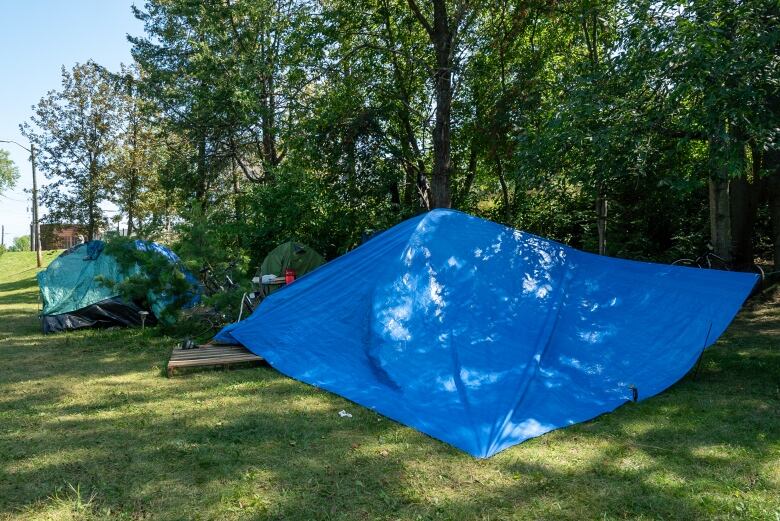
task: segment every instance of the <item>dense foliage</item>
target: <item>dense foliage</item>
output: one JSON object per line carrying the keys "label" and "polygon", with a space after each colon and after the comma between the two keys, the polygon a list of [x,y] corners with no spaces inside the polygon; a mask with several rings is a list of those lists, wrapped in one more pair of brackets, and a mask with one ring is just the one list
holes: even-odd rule
{"label": "dense foliage", "polygon": [[114,281],[101,276],[97,278],[100,283],[112,288],[127,301],[136,303],[143,309],[153,309],[150,298],[154,297],[165,302],[165,306],[156,316],[165,324],[175,323],[182,308],[192,300],[197,290],[187,278],[182,265],[178,263],[172,263],[169,259],[153,249],[146,246],[144,242],[139,243],[134,239],[113,235],[105,241],[104,253],[111,256],[116,260],[121,272],[126,276],[120,281]]}
{"label": "dense foliage", "polygon": [[21,252],[30,251],[31,247],[30,238],[28,235],[22,235],[14,238],[12,245],[8,249],[8,251]]}
{"label": "dense foliage", "polygon": [[[69,184],[70,195],[47,193],[50,217],[86,221],[94,217],[71,209],[69,197],[113,200],[136,235],[178,242],[188,256],[216,263],[235,257],[256,265],[273,246],[289,238],[305,242],[332,258],[357,245],[363,232],[385,228],[428,208],[451,206],[592,251],[627,257],[668,261],[698,251],[710,239],[722,256],[749,263],[757,255],[767,259],[780,249],[780,52],[780,8],[775,0],[490,0],[469,3],[464,0],[332,0],[324,3],[305,0],[148,0],[133,12],[144,23],[144,34],[131,36],[135,66],[110,75],[91,63],[63,73],[63,90],[40,101],[30,134],[44,153],[43,170]],[[82,112],[91,125],[68,132]],[[83,109],[101,106],[99,114]]]}

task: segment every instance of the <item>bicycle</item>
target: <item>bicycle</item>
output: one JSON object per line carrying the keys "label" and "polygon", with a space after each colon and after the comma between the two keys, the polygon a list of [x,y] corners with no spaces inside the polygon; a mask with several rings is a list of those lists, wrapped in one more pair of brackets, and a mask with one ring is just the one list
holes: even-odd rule
{"label": "bicycle", "polygon": [[754,263],[739,269],[733,264],[714,253],[714,248],[709,243],[705,252],[699,255],[695,259],[687,258],[676,259],[671,265],[710,269],[717,269],[725,271],[743,271],[759,275],[759,285],[765,278],[765,273],[762,267]]}
{"label": "bicycle", "polygon": [[[230,292],[239,289],[240,285],[233,280],[232,273],[238,263],[237,259],[231,262],[217,275],[217,271],[208,263],[200,270],[201,280],[201,284],[207,297],[211,297],[216,295]],[[244,315],[245,309],[250,315],[256,308],[262,299],[262,295],[259,289],[254,288],[256,280],[252,280],[253,290],[242,294],[239,307],[239,311],[237,321],[240,321]]]}
{"label": "bicycle", "polygon": [[204,290],[205,296],[212,296],[218,293],[225,292],[234,289],[238,286],[232,279],[230,274],[239,261],[235,260],[228,264],[221,274],[224,279],[222,281],[216,276],[214,268],[207,262],[199,271],[201,284]]}

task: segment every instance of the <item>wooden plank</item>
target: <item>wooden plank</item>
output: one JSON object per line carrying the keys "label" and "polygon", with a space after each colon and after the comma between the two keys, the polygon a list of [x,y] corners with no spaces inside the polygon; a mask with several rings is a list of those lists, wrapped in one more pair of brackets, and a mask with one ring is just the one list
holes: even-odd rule
{"label": "wooden plank", "polygon": [[195,360],[212,360],[216,361],[221,360],[225,360],[227,361],[239,358],[240,359],[256,359],[261,360],[261,358],[248,354],[235,354],[233,355],[214,356],[206,357],[200,357],[178,358],[172,358],[170,362],[180,363],[184,363],[185,365],[188,361]]}
{"label": "wooden plank", "polygon": [[182,361],[199,359],[228,359],[232,358],[241,357],[260,358],[253,354],[249,353],[231,353],[229,354],[215,354],[207,356],[198,356],[194,355],[188,356],[172,357],[171,360],[176,361]]}
{"label": "wooden plank", "polygon": [[203,344],[198,346],[191,349],[185,349],[178,347],[174,350],[179,351],[198,351],[217,350],[221,351],[238,350],[245,350],[244,346],[233,344]]}
{"label": "wooden plank", "polygon": [[211,356],[219,356],[235,354],[246,354],[245,350],[237,351],[239,350],[204,350],[195,349],[191,350],[185,350],[181,352],[176,352],[172,353],[172,357],[177,358],[183,358],[194,357],[199,358]]}
{"label": "wooden plank", "polygon": [[181,352],[176,352],[174,356],[195,356],[199,357],[213,355],[221,355],[241,353],[247,352],[243,350],[207,350],[193,349],[191,350],[185,350]]}
{"label": "wooden plank", "polygon": [[190,367],[197,367],[220,366],[226,367],[235,364],[254,362],[264,362],[263,358],[254,354],[247,350],[243,346],[231,345],[205,344],[196,348],[184,350],[179,347],[173,349],[167,368],[168,376],[172,376],[175,369]]}
{"label": "wooden plank", "polygon": [[180,348],[173,349],[171,357],[173,359],[190,358],[204,358],[218,356],[247,355],[256,357],[257,356],[247,350],[241,346],[221,346],[217,347],[209,347],[190,349],[185,350]]}
{"label": "wooden plank", "polygon": [[213,352],[211,353],[198,353],[176,354],[170,358],[176,360],[197,359],[210,358],[215,358],[246,355],[248,353],[233,352],[223,353]]}
{"label": "wooden plank", "polygon": [[227,361],[225,360],[208,360],[204,359],[187,361],[187,363],[179,362],[173,362],[169,363],[168,367],[171,368],[192,367],[197,366],[209,366],[228,365],[245,362],[261,362],[256,358],[250,358],[248,357],[243,359],[235,359]]}

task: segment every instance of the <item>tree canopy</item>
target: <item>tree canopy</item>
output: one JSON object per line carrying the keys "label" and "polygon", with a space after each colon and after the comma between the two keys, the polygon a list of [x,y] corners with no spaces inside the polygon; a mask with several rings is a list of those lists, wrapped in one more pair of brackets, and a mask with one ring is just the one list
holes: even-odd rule
{"label": "tree canopy", "polygon": [[483,0],[363,0],[316,2],[305,0],[148,0],[132,10],[144,27],[143,34],[130,36],[135,64],[112,73],[91,62],[63,71],[62,89],[43,98],[26,132],[42,152],[41,167],[55,182],[43,192],[50,219],[71,219],[94,230],[104,218],[100,201],[112,200],[131,232],[146,238],[180,240],[184,249],[200,257],[240,256],[256,263],[279,242],[296,238],[333,257],[355,246],[366,231],[382,229],[432,207],[454,207],[602,254],[666,261],[695,253],[710,240],[720,255],[737,263],[780,256],[780,71],[778,65],[780,8],[775,0]]}

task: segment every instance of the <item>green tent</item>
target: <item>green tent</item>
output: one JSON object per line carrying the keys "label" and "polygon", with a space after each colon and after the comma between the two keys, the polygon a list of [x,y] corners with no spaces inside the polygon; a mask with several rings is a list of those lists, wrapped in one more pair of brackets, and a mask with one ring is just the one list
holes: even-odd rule
{"label": "green tent", "polygon": [[[120,325],[127,326],[140,325],[140,307],[119,297],[116,290],[98,282],[97,276],[117,283],[136,273],[141,269],[137,266],[127,272],[123,272],[114,257],[105,253],[103,241],[92,241],[74,247],[64,252],[51,263],[47,269],[37,274],[43,305],[41,317],[45,333],[88,327]],[[150,293],[146,296],[150,306],[149,322],[154,322],[169,303],[169,299],[164,295]],[[135,247],[143,250],[156,252],[173,263],[179,263],[178,257],[168,248],[151,242],[135,241]],[[192,275],[183,270],[185,277],[193,283],[193,304],[198,300],[197,282]]]}
{"label": "green tent", "polygon": [[[261,278],[265,275],[275,275],[279,277],[284,277],[286,269],[291,269],[295,271],[296,279],[312,271],[325,263],[325,259],[317,252],[313,249],[303,244],[291,241],[282,244],[273,249],[265,258],[258,271],[257,276]],[[272,285],[263,285],[263,294],[266,296],[280,287]]]}

